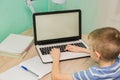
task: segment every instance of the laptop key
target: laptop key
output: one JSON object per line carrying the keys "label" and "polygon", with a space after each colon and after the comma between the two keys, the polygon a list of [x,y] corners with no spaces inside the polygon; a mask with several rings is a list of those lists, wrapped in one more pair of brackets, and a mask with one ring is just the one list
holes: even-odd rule
{"label": "laptop key", "polygon": [[[58,45],[56,46],[52,46],[48,47],[40,48],[42,54],[45,55],[50,54],[51,49],[54,48],[60,48],[61,53],[62,52],[65,52],[65,50],[64,50],[66,46],[67,45]],[[81,47],[86,48],[84,44],[82,43],[74,43],[70,45],[73,45]]]}
{"label": "laptop key", "polygon": [[[62,52],[65,52],[65,50],[64,50],[66,46],[67,45],[56,45],[58,46],[53,46],[41,48],[40,49],[43,55],[51,54],[50,53],[51,49],[54,48],[60,48],[61,53]],[[70,45],[75,45],[81,47],[86,48],[84,44],[82,43],[74,43]]]}

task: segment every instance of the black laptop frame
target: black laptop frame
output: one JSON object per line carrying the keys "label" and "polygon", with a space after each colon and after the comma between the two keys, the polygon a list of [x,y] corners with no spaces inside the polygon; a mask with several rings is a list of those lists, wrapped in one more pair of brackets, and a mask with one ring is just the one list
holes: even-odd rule
{"label": "black laptop frame", "polygon": [[[77,10],[68,10],[58,11],[44,12],[34,13],[33,16],[33,27],[34,37],[34,41],[35,45],[36,45],[40,44],[39,45],[49,44],[62,42],[66,42],[70,41],[77,40],[81,39],[81,32],[82,28],[81,25],[82,27],[81,18],[81,10],[79,9],[75,9]],[[73,12],[78,12],[79,14],[79,19],[78,17],[79,21],[78,19],[79,23],[79,35],[78,36],[68,37],[64,38],[60,38],[48,40],[37,41],[37,37],[36,28],[36,18],[34,18],[38,15],[45,15],[56,14],[69,13],[75,13]]]}

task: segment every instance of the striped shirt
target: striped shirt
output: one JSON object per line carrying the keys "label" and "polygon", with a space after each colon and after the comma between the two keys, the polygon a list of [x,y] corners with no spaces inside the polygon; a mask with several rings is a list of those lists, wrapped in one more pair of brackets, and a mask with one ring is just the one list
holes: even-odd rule
{"label": "striped shirt", "polygon": [[101,68],[97,66],[90,67],[88,70],[77,72],[73,74],[73,79],[76,80],[120,80],[120,57],[118,57],[115,61],[115,62],[112,66]]}

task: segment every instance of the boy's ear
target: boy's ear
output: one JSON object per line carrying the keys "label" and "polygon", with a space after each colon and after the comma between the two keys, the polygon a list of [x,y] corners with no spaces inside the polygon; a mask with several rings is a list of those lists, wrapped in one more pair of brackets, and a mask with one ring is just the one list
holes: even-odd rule
{"label": "boy's ear", "polygon": [[97,54],[98,59],[102,58],[101,57],[101,54],[97,51],[95,51],[96,56]]}

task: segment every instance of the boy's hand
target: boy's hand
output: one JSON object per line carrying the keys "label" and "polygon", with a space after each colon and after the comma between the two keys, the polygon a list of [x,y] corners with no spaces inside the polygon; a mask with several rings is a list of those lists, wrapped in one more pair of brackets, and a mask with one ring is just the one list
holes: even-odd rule
{"label": "boy's hand", "polygon": [[78,46],[72,45],[67,45],[65,49],[66,50],[73,52],[86,52],[86,49]]}
{"label": "boy's hand", "polygon": [[60,60],[60,49],[58,48],[53,48],[50,52],[50,53],[52,57],[53,61]]}

